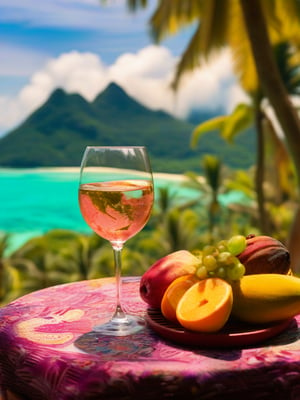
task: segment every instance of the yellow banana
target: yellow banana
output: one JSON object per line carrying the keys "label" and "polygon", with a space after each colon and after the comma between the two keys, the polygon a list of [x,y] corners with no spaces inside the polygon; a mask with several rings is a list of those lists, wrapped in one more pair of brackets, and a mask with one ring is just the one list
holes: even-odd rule
{"label": "yellow banana", "polygon": [[233,293],[233,302],[232,315],[242,321],[253,323],[266,323],[290,318],[300,313],[300,278],[294,276],[278,274],[255,274],[244,276],[240,281],[232,283]]}

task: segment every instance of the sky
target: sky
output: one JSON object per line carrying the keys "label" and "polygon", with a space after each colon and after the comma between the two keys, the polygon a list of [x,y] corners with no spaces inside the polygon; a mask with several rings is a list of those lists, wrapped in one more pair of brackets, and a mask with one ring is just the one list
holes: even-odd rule
{"label": "sky", "polygon": [[191,110],[218,110],[222,108],[226,114],[231,112],[236,104],[246,99],[237,83],[232,70],[231,56],[229,50],[224,50],[216,57],[183,78],[179,90],[175,93],[169,88],[178,60],[192,33],[192,27],[188,27],[175,36],[167,38],[158,45],[154,43],[149,32],[149,20],[156,6],[156,0],[150,0],[147,9],[129,12],[125,0],[108,0],[104,3],[100,0],[0,0],[0,136],[3,136],[22,123],[30,114],[45,102],[54,89],[61,87],[68,93],[78,93],[91,102],[111,81],[117,83],[131,96],[149,108],[164,110],[179,118],[185,118]]}

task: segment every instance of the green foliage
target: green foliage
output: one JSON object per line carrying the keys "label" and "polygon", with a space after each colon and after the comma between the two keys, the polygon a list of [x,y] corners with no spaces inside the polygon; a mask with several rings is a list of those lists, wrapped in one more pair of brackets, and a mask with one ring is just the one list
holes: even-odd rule
{"label": "green foliage", "polygon": [[[122,253],[122,276],[140,276],[157,260],[167,254],[180,249],[195,251],[208,243],[225,239],[235,234],[259,234],[257,213],[253,183],[252,170],[248,171],[226,171],[226,176],[221,175],[217,187],[204,177],[200,177],[194,173],[187,174],[188,178],[182,185],[199,189],[199,198],[183,201],[179,192],[170,191],[170,187],[161,187],[151,218],[147,225],[139,234],[127,241]],[[32,238],[8,256],[5,251],[10,237],[6,235],[0,238],[0,303],[4,304],[24,294],[50,286],[87,279],[94,279],[114,275],[114,264],[112,248],[108,242],[94,234],[86,234],[65,230],[52,230],[39,237]],[[277,205],[270,197],[268,204],[273,223],[273,236],[284,242],[295,204],[289,201]],[[237,190],[246,196],[241,202],[230,200],[225,204],[221,201],[222,194]],[[218,200],[217,213],[212,207]]]}
{"label": "green foliage", "polygon": [[208,154],[204,156],[203,161],[203,166],[205,173],[205,175],[206,179],[210,186],[213,192],[217,193],[219,189],[221,179],[220,175],[221,171],[221,163],[219,159],[212,155]]}
{"label": "green foliage", "polygon": [[[204,122],[200,124],[196,127],[192,133],[191,144],[194,149],[198,142],[203,135],[209,133],[209,134],[213,131],[218,131],[223,139],[229,143],[233,142],[233,139],[239,134],[243,132],[247,132],[247,129],[252,125],[254,116],[253,113],[253,106],[241,103],[236,106],[233,112],[229,115],[215,117]],[[252,131],[251,134],[255,134]]]}
{"label": "green foliage", "polygon": [[227,118],[227,116],[219,116],[213,118],[209,120],[207,120],[197,126],[192,133],[191,145],[194,149],[195,148],[199,140],[203,135],[212,131],[216,131],[216,130],[220,131],[223,129],[224,123]]}

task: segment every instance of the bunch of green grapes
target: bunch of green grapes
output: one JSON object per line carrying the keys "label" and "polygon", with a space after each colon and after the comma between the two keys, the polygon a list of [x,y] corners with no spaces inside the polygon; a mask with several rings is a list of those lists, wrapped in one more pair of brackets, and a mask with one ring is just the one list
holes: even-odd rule
{"label": "bunch of green grapes", "polygon": [[211,277],[218,277],[230,282],[238,280],[242,278],[245,272],[245,266],[242,264],[237,256],[246,248],[246,238],[241,235],[234,235],[230,239],[221,241],[215,245],[208,245],[196,254],[200,260],[200,264],[196,271],[196,274],[199,279],[205,279]]}

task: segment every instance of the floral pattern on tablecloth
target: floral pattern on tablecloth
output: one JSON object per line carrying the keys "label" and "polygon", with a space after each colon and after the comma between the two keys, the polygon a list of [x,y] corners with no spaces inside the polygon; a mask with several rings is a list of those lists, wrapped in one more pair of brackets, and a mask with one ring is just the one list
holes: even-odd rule
{"label": "floral pattern on tablecloth", "polygon": [[[113,338],[109,337],[98,338],[90,332],[93,325],[108,319],[113,312],[115,304],[115,287],[113,278],[100,279],[56,286],[29,294],[0,309],[0,378],[3,385],[28,400],[94,400],[175,399],[187,398],[194,399],[272,399],[300,399],[300,349],[298,319],[293,320],[288,330],[256,347],[225,349],[210,349],[182,346],[164,340],[149,328],[130,337]],[[142,316],[146,311],[146,305],[139,297],[139,279],[127,278],[124,282],[123,294],[127,310]]]}

